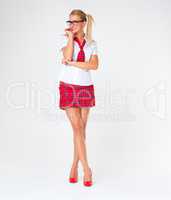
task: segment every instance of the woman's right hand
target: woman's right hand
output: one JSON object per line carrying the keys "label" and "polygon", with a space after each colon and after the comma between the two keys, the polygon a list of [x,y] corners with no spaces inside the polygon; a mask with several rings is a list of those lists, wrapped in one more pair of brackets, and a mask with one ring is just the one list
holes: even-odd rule
{"label": "woman's right hand", "polygon": [[66,27],[65,32],[67,34],[65,34],[67,37],[72,39],[74,35],[71,29],[67,28]]}

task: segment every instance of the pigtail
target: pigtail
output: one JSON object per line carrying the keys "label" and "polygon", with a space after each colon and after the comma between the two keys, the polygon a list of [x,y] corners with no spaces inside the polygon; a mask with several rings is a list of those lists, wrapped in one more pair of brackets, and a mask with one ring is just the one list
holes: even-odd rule
{"label": "pigtail", "polygon": [[92,16],[93,15],[87,14],[86,13],[87,23],[87,24],[85,36],[87,38],[88,42],[91,42],[93,40],[92,37],[92,27],[94,20]]}

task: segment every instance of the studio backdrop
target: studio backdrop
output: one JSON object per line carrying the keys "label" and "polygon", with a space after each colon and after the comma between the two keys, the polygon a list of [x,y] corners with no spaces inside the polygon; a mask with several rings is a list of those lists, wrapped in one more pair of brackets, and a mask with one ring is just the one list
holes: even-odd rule
{"label": "studio backdrop", "polygon": [[[84,1],[27,0],[0,0],[0,7],[0,199],[4,200],[71,199],[137,199],[160,199],[165,200],[171,198],[171,161],[170,156],[171,152],[170,121],[170,102],[171,44],[171,1],[148,0],[92,1],[88,0]],[[87,129],[87,142],[89,159],[93,172],[94,184],[91,189],[85,189],[80,181],[77,185],[71,186],[67,181],[73,151],[72,130],[64,110],[59,109],[58,75],[61,69],[60,38],[66,26],[65,22],[69,17],[70,10],[78,8],[94,16],[93,37],[97,42],[99,61],[99,66],[97,70],[91,70],[92,78],[94,83],[96,99],[96,106],[91,109]],[[80,164],[80,177],[82,172]]]}

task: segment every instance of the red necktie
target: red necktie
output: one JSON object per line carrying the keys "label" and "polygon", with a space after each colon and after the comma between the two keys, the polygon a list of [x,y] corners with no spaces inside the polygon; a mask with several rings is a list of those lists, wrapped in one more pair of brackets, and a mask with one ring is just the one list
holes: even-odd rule
{"label": "red necktie", "polygon": [[77,56],[77,61],[82,62],[86,61],[85,60],[85,54],[83,48],[86,42],[85,38],[82,43],[82,45],[80,42],[78,38],[76,37],[74,37],[74,40],[78,43],[80,50]]}

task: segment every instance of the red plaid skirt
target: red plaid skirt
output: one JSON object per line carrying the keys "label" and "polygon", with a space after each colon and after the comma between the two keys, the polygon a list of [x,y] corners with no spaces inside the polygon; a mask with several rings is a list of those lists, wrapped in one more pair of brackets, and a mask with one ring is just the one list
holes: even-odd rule
{"label": "red plaid skirt", "polygon": [[64,109],[70,107],[83,107],[88,108],[86,107],[91,107],[95,106],[95,101],[94,88],[94,84],[86,86],[72,84],[66,83],[62,81],[60,81],[59,86],[59,91],[60,95],[59,104],[60,109]]}

